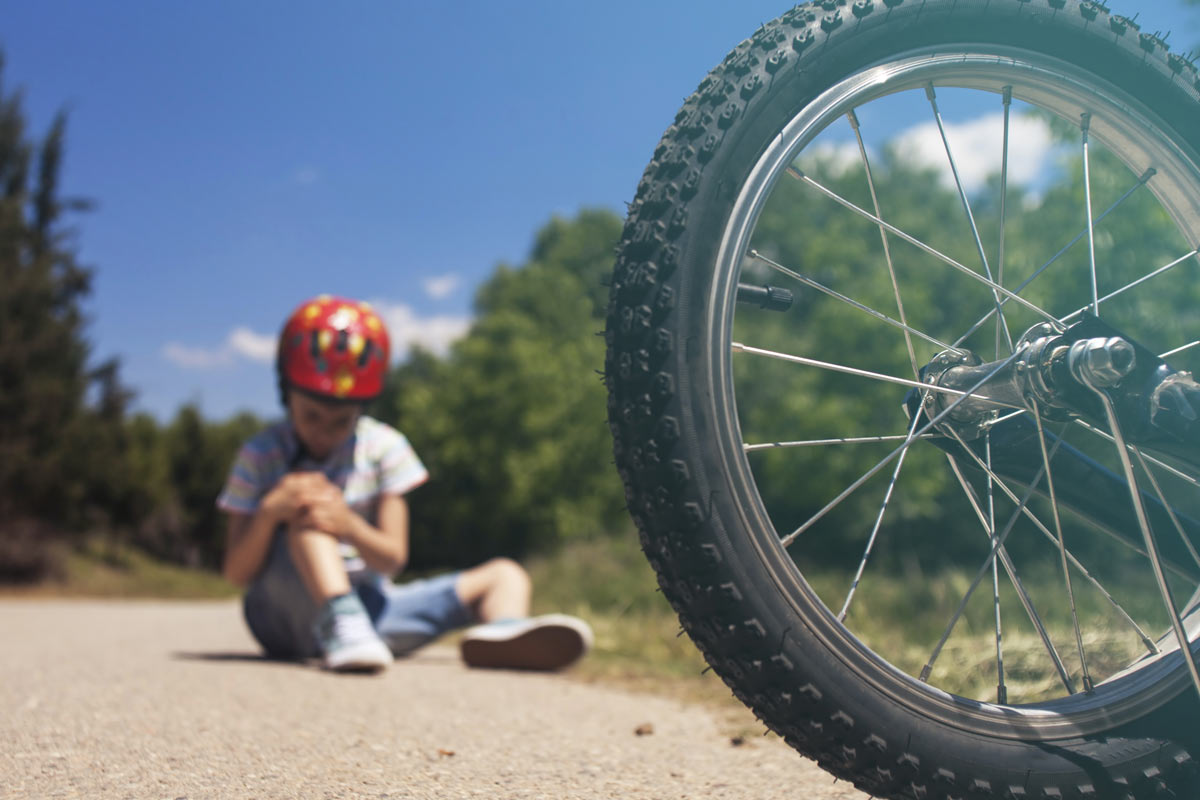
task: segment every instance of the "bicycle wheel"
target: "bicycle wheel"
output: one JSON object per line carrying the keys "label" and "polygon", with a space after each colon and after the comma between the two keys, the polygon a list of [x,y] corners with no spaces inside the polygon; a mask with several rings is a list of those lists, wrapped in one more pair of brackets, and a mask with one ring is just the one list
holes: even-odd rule
{"label": "bicycle wheel", "polygon": [[685,629],[734,693],[789,744],[877,797],[1196,797],[1197,697],[1179,634],[1200,632],[1195,596],[1200,580],[1200,452],[1191,444],[1200,301],[1200,109],[1196,70],[1161,40],[1097,3],[1072,0],[827,0],[794,8],[739,45],[688,98],[654,153],[630,209],[611,288],[606,368],[615,456],[643,547]]}

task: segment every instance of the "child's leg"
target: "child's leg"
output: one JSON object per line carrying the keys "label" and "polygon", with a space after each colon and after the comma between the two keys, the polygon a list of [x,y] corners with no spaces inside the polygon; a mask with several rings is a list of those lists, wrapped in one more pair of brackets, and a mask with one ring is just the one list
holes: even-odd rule
{"label": "child's leg", "polygon": [[357,590],[374,619],[376,629],[395,655],[408,654],[452,630],[464,627],[474,622],[526,618],[529,612],[531,585],[528,575],[517,563],[507,559],[496,559],[458,574],[446,574],[397,586],[388,583],[360,585]]}
{"label": "child's leg", "polygon": [[479,622],[487,622],[503,619],[514,619],[528,617],[532,587],[530,579],[524,568],[514,561],[504,558],[497,558],[461,573],[456,584],[456,591],[463,604],[471,609]]}
{"label": "child's leg", "polygon": [[243,600],[244,615],[251,632],[269,656],[277,658],[301,658],[317,655],[317,649],[312,634],[312,624],[318,612],[318,605],[307,589],[289,553],[286,529],[281,526],[276,532],[264,566],[252,581]]}
{"label": "child's leg", "polygon": [[399,585],[382,580],[358,584],[356,589],[373,618],[376,630],[395,656],[406,655],[435,640],[445,633],[470,625],[474,620],[474,613],[459,597],[456,588],[460,575],[456,573],[448,573]]}
{"label": "child's leg", "polygon": [[591,646],[594,636],[584,620],[561,614],[551,614],[529,618],[531,582],[523,567],[506,559],[496,559],[462,574],[457,586],[464,603],[474,608],[481,623],[467,630],[460,642],[460,651],[465,662],[470,666],[500,668],[555,670],[568,666],[584,655]]}
{"label": "child's leg", "polygon": [[329,534],[319,530],[293,527],[287,531],[289,553],[310,594],[319,606],[332,598],[350,593],[351,588],[337,539]]}
{"label": "child's leg", "polygon": [[288,551],[308,593],[318,607],[312,626],[313,634],[324,657],[325,667],[336,670],[378,670],[391,662],[391,654],[377,635],[361,600],[351,587],[337,539],[329,534],[319,530],[292,526],[286,533]]}

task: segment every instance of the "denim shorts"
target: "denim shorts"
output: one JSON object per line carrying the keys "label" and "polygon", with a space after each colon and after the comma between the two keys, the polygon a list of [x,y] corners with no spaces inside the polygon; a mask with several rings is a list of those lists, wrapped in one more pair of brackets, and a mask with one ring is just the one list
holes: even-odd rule
{"label": "denim shorts", "polygon": [[[459,573],[449,573],[396,586],[373,572],[352,580],[352,585],[367,611],[377,632],[397,657],[409,653],[449,631],[471,624],[474,620],[471,611],[461,602],[455,589]],[[286,534],[281,531],[275,534],[265,565],[251,583],[243,600],[244,617],[251,632],[269,657],[285,659],[309,658],[320,654],[312,629],[319,609],[304,585],[289,553]]]}

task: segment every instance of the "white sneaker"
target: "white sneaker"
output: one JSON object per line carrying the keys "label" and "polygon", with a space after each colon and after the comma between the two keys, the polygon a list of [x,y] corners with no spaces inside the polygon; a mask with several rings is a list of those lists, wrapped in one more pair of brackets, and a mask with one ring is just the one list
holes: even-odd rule
{"label": "white sneaker", "polygon": [[352,593],[329,600],[322,608],[314,627],[314,633],[323,653],[323,662],[326,669],[348,672],[378,672],[392,663],[393,659],[391,652],[374,630],[369,617],[357,596]]}
{"label": "white sneaker", "polygon": [[544,670],[557,670],[565,668],[580,659],[592,646],[594,637],[590,627],[582,619],[562,614],[552,614],[530,618],[498,621],[474,626],[466,631],[461,641],[460,648],[463,660],[468,666],[490,668]]}

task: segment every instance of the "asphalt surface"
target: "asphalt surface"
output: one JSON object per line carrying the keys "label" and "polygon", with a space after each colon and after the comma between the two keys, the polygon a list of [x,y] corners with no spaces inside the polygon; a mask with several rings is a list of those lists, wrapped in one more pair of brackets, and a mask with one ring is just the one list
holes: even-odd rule
{"label": "asphalt surface", "polygon": [[865,800],[866,795],[833,778],[774,738],[749,737],[740,747],[732,744],[728,720],[712,709],[580,682],[566,676],[466,669],[452,648],[434,646],[374,677],[333,675],[311,666],[259,659],[234,602],[194,603],[0,600],[0,798],[429,798],[789,798],[793,800]]}

